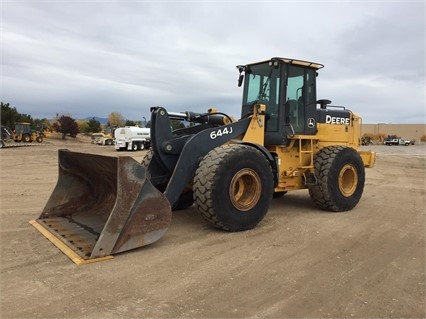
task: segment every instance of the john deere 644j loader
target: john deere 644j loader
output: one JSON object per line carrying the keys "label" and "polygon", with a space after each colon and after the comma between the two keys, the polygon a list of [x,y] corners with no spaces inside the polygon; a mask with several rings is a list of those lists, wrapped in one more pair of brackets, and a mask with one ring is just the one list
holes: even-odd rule
{"label": "john deere 644j loader", "polygon": [[[348,211],[355,207],[362,196],[365,178],[365,167],[373,167],[376,153],[368,151],[358,151],[361,131],[361,117],[344,107],[330,105],[330,100],[316,100],[316,72],[324,66],[317,63],[285,58],[273,58],[266,61],[237,66],[239,72],[238,85],[244,84],[241,117],[238,121],[225,114],[212,109],[203,114],[190,112],[172,113],[161,107],[151,108],[151,149],[141,164],[130,157],[110,157],[59,150],[59,176],[56,187],[41,214],[32,224],[77,262],[89,262],[155,242],[165,234],[172,218],[172,210],[195,205],[203,217],[215,227],[228,231],[243,231],[255,227],[267,213],[271,200],[293,190],[307,189],[314,204],[321,209],[336,212]],[[185,120],[196,124],[182,129],[171,131],[170,119]]]}

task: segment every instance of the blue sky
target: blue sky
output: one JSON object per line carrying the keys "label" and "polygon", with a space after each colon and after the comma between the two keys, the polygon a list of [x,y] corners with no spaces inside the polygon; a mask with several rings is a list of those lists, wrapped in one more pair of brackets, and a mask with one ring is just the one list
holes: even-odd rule
{"label": "blue sky", "polygon": [[120,112],[126,119],[140,120],[144,117],[149,118],[149,107],[160,105],[173,112],[186,111],[203,112],[212,107],[239,118],[242,91],[237,85],[238,72],[234,66],[268,59],[274,56],[296,58],[325,64],[318,77],[318,99],[327,98],[337,105],[344,105],[362,116],[365,123],[426,123],[425,104],[425,1],[131,1],[34,1],[1,1],[1,100],[36,118],[52,118],[57,114],[69,114],[77,119],[92,116],[107,117],[110,112]]}

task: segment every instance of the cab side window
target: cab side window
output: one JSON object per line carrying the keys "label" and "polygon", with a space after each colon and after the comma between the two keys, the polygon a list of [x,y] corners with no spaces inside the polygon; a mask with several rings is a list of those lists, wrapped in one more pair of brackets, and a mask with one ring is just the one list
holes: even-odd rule
{"label": "cab side window", "polygon": [[299,134],[304,132],[305,107],[304,84],[304,68],[292,65],[289,65],[288,70],[288,78],[286,94],[286,106],[288,109],[288,118],[291,125],[293,129],[295,134]]}

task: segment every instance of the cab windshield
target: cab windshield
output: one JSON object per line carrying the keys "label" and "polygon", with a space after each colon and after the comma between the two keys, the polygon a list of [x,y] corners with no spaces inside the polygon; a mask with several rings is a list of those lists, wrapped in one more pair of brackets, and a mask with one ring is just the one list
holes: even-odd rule
{"label": "cab windshield", "polygon": [[252,65],[245,71],[245,80],[243,98],[243,109],[250,109],[254,104],[261,103],[266,105],[266,131],[278,131],[278,121],[280,85],[280,68],[271,67],[268,63],[262,63],[264,64]]}

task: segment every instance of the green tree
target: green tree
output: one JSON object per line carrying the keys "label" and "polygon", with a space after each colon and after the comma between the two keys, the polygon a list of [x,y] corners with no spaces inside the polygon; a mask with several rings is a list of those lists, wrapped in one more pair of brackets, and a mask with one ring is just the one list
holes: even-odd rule
{"label": "green tree", "polygon": [[45,128],[50,128],[51,124],[50,123],[46,118],[40,119],[37,118],[33,120],[33,128],[39,131],[41,131]]}
{"label": "green tree", "polygon": [[97,133],[101,131],[101,123],[93,117],[93,118],[88,121],[87,133]]}
{"label": "green tree", "polygon": [[179,128],[183,128],[186,126],[181,122],[183,121],[177,120],[171,120],[171,124],[172,130],[181,129]]}
{"label": "green tree", "polygon": [[89,125],[88,126],[88,121],[86,120],[76,120],[78,127],[80,133],[88,133]]}
{"label": "green tree", "polygon": [[1,110],[1,124],[8,127],[13,128],[17,122],[26,122],[30,123],[32,127],[34,122],[31,116],[26,114],[22,114],[17,111],[16,107],[11,107],[9,103],[6,103],[0,102]]}
{"label": "green tree", "polygon": [[143,127],[141,121],[126,120],[125,125],[128,126],[136,126]]}
{"label": "green tree", "polygon": [[67,134],[74,138],[76,137],[79,130],[77,122],[72,118],[68,116],[61,115],[58,119],[58,121],[53,124],[55,131],[62,133],[62,139],[65,139]]}

